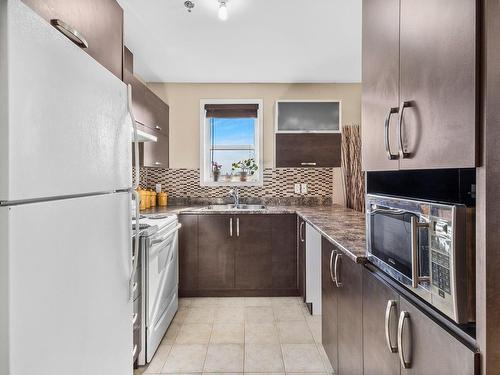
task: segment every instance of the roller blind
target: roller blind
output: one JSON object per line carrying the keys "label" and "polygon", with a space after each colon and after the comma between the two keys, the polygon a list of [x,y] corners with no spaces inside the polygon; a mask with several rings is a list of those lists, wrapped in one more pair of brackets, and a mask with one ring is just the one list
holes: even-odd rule
{"label": "roller blind", "polygon": [[259,106],[258,104],[205,104],[206,118],[257,118]]}

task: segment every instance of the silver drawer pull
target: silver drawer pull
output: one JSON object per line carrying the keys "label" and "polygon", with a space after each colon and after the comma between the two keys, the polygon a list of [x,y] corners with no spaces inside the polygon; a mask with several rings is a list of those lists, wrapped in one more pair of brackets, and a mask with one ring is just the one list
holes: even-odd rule
{"label": "silver drawer pull", "polygon": [[156,130],[160,131],[163,129],[161,127],[156,125],[155,128]]}
{"label": "silver drawer pull", "polygon": [[132,351],[132,357],[136,357],[135,356],[137,352],[138,346],[136,345],[134,345],[134,347]]}
{"label": "silver drawer pull", "polygon": [[237,224],[236,230],[236,234],[238,238],[240,235],[240,227],[239,222],[239,218],[240,217],[236,218],[236,226]]}
{"label": "silver drawer pull", "polygon": [[398,334],[397,341],[399,349],[399,356],[401,365],[404,369],[411,368],[411,361],[406,361],[405,356],[403,344],[403,338],[405,323],[406,320],[410,320],[410,314],[406,311],[401,311],[400,316],[398,324]]}
{"label": "silver drawer pull", "polygon": [[403,133],[402,125],[403,127],[404,112],[405,108],[411,107],[411,102],[407,101],[406,101],[401,104],[399,111],[398,126],[399,150],[400,157],[403,159],[412,157],[410,153],[405,151],[404,148],[403,136],[402,131]]}
{"label": "silver drawer pull", "polygon": [[318,164],[315,162],[301,162],[301,166],[315,166]]}
{"label": "silver drawer pull", "polygon": [[338,288],[342,287],[342,283],[339,276],[339,267],[340,263],[339,260],[340,260],[342,256],[341,254],[337,254],[335,258],[334,267],[334,271],[335,283],[337,287]]}
{"label": "silver drawer pull", "polygon": [[134,313],[132,319],[132,324],[135,325],[138,319],[138,313]]}
{"label": "silver drawer pull", "polygon": [[304,242],[303,230],[305,222],[303,221],[300,222],[299,231],[299,236],[300,242]]}
{"label": "silver drawer pull", "polygon": [[391,341],[390,328],[390,322],[391,314],[392,310],[396,308],[398,303],[394,300],[388,300],[385,316],[385,330],[386,342],[389,349],[391,353],[397,353],[398,351],[398,346],[396,345],[394,346]]}
{"label": "silver drawer pull", "polygon": [[229,233],[230,237],[233,237],[233,218],[231,217],[229,221]]}
{"label": "silver drawer pull", "polygon": [[82,34],[74,28],[63,21],[59,19],[51,19],[50,21],[51,25],[55,27],[59,31],[74,43],[80,47],[85,49],[89,47],[88,43]]}
{"label": "silver drawer pull", "polygon": [[330,256],[329,268],[331,280],[332,280],[332,283],[334,283],[336,282],[335,278],[333,274],[333,258],[335,253],[334,250],[332,250]]}

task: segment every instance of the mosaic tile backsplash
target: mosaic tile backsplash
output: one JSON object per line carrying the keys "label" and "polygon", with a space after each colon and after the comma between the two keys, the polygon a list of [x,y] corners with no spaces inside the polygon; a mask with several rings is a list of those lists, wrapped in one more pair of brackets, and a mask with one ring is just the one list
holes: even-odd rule
{"label": "mosaic tile backsplash", "polygon": [[[332,168],[266,168],[263,173],[264,179],[263,187],[239,187],[242,202],[250,203],[259,202],[270,204],[307,204],[312,205],[316,204],[327,205],[332,204],[334,184]],[[211,203],[227,203],[231,201],[228,195],[231,187],[216,187],[200,186],[200,169],[177,169],[141,168],[140,173],[142,188],[154,189],[157,183],[162,184],[162,190],[168,192],[170,204],[177,205]],[[294,189],[294,183],[307,183],[308,194],[295,194]]]}

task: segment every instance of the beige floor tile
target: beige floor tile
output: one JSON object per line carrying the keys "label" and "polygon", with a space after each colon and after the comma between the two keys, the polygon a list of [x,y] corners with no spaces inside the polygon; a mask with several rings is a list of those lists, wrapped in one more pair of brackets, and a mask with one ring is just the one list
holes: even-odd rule
{"label": "beige floor tile", "polygon": [[243,373],[241,372],[223,372],[215,373],[205,372],[201,375],[243,375]]}
{"label": "beige floor tile", "polygon": [[282,344],[282,348],[285,367],[285,372],[324,372],[325,370],[318,350],[315,344]]}
{"label": "beige floor tile", "polygon": [[245,305],[245,298],[243,297],[223,297],[218,299],[218,306],[230,307],[241,306],[241,307]]}
{"label": "beige floor tile", "polygon": [[207,345],[197,344],[186,344],[181,345],[174,345],[171,350],[167,358],[165,365],[163,366],[162,373],[183,373],[202,372],[207,352]]}
{"label": "beige floor tile", "polygon": [[273,306],[278,305],[298,305],[300,300],[298,299],[301,297],[275,297],[271,299],[272,303]]}
{"label": "beige floor tile", "polygon": [[307,318],[308,317],[313,316],[309,310],[306,304],[304,303],[300,304],[299,305],[299,306],[303,315]]}
{"label": "beige floor tile", "polygon": [[174,324],[182,324],[185,320],[186,316],[187,317],[189,310],[187,307],[179,307],[179,308],[172,322]]}
{"label": "beige floor tile", "polygon": [[245,298],[245,306],[271,306],[271,298],[267,297],[249,297]]}
{"label": "beige floor tile", "polygon": [[320,356],[323,362],[324,367],[327,373],[332,374],[334,371],[329,359],[325,351],[323,346],[321,344],[317,344],[317,347],[320,354]]}
{"label": "beige floor tile", "polygon": [[245,308],[245,321],[248,322],[261,323],[265,323],[274,322],[274,315],[272,307],[259,307],[261,306],[255,307],[250,306]]}
{"label": "beige floor tile", "polygon": [[322,317],[320,316],[311,316],[307,317],[306,315],[306,321],[313,336],[315,342],[321,344],[322,340]]}
{"label": "beige floor tile", "polygon": [[280,341],[281,343],[286,344],[307,344],[315,342],[311,332],[308,325],[305,321],[284,321],[282,322],[278,322],[277,325]]}
{"label": "beige floor tile", "polygon": [[199,297],[197,298],[192,298],[190,307],[200,307],[213,306],[217,306],[219,303],[219,298],[213,297]]}
{"label": "beige floor tile", "polygon": [[162,344],[174,344],[181,327],[181,324],[179,324],[172,322],[169,327],[163,339],[162,340]]}
{"label": "beige floor tile", "polygon": [[327,373],[325,372],[288,372],[287,375],[327,375]]}
{"label": "beige floor tile", "polygon": [[212,330],[212,324],[206,323],[187,323],[182,325],[178,334],[175,341],[176,344],[208,344],[209,342]]}
{"label": "beige floor tile", "polygon": [[215,312],[216,306],[207,306],[205,307],[194,307],[190,308],[188,313],[183,323],[213,323],[215,316]]}
{"label": "beige floor tile", "polygon": [[244,314],[245,310],[243,306],[232,306],[234,307],[218,306],[215,311],[215,322],[225,322],[240,323],[244,322]]}
{"label": "beige floor tile", "polygon": [[277,321],[304,321],[305,317],[304,316],[299,305],[288,304],[290,305],[273,305],[273,310]]}
{"label": "beige floor tile", "polygon": [[245,325],[245,343],[274,344],[279,344],[279,338],[277,329],[275,323],[250,323],[248,321]]}
{"label": "beige floor tile", "polygon": [[280,345],[272,344],[247,344],[245,347],[245,372],[280,372],[284,371],[283,359]]}
{"label": "beige floor tile", "polygon": [[244,344],[244,323],[228,323],[216,322],[213,326],[212,334],[210,338],[210,343],[219,344],[228,344],[232,343],[237,344]]}
{"label": "beige floor tile", "polygon": [[204,372],[243,372],[244,349],[242,344],[209,344],[208,351],[204,366]]}
{"label": "beige floor tile", "polygon": [[190,307],[193,299],[191,298],[179,298],[179,308],[183,308]]}
{"label": "beige floor tile", "polygon": [[285,373],[283,372],[246,372],[243,374],[248,375],[285,375]]}
{"label": "beige floor tile", "polygon": [[167,344],[161,344],[158,348],[152,360],[149,365],[145,369],[144,374],[158,374],[161,372],[171,350],[172,346]]}

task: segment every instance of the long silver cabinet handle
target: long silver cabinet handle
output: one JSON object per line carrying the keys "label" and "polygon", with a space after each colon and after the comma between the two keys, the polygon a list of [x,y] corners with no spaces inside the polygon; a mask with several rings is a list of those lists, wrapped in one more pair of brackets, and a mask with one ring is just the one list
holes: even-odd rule
{"label": "long silver cabinet handle", "polygon": [[401,104],[399,111],[398,123],[398,127],[399,150],[400,157],[404,159],[409,157],[412,155],[408,152],[405,152],[404,149],[403,140],[402,129],[404,116],[404,112],[405,108],[411,107],[411,102],[407,101],[406,101]]}
{"label": "long silver cabinet handle", "polygon": [[87,41],[83,35],[73,27],[63,21],[59,19],[51,19],[50,22],[52,26],[53,26],[65,36],[78,46],[85,49],[89,47],[89,45]]}
{"label": "long silver cabinet handle", "polygon": [[384,140],[386,153],[389,160],[393,160],[398,159],[398,155],[396,154],[392,154],[390,147],[390,136],[389,138],[390,122],[391,116],[398,113],[400,108],[396,107],[391,107],[393,108],[390,108],[389,112],[385,120],[384,129],[385,135]]}
{"label": "long silver cabinet handle", "polygon": [[396,309],[397,305],[397,301],[393,300],[388,300],[385,315],[385,330],[386,342],[390,352],[393,353],[397,353],[398,351],[398,346],[392,344],[391,339],[390,330],[390,326],[391,312]]}
{"label": "long silver cabinet handle", "polygon": [[236,234],[238,238],[240,235],[240,227],[239,223],[240,221],[238,216],[236,219]]}
{"label": "long silver cabinet handle", "polygon": [[403,310],[400,314],[398,325],[398,332],[397,341],[399,349],[399,356],[400,362],[402,367],[406,369],[411,367],[411,361],[407,361],[405,358],[404,348],[403,343],[403,338],[405,323],[406,320],[410,320],[410,316],[409,312]]}
{"label": "long silver cabinet handle", "polygon": [[336,282],[335,278],[333,274],[333,258],[335,254],[335,252],[336,251],[332,250],[330,256],[329,268],[331,280],[332,280],[332,283],[334,283]]}
{"label": "long silver cabinet handle", "polygon": [[302,221],[300,222],[299,231],[299,238],[300,242],[304,242],[303,231],[303,230],[305,223],[306,222]]}
{"label": "long silver cabinet handle", "polygon": [[230,237],[233,237],[233,219],[231,216],[229,223],[229,233]]}
{"label": "long silver cabinet handle", "polygon": [[338,288],[342,287],[342,283],[339,276],[339,272],[340,261],[342,257],[342,255],[341,254],[337,254],[335,258],[334,267],[335,285],[336,283],[337,288]]}
{"label": "long silver cabinet handle", "polygon": [[420,264],[419,255],[419,237],[418,228],[428,228],[430,224],[426,223],[419,222],[416,217],[412,216],[411,219],[411,244],[412,266],[412,288],[418,288],[419,282],[424,279],[420,276],[420,269],[419,262]]}

